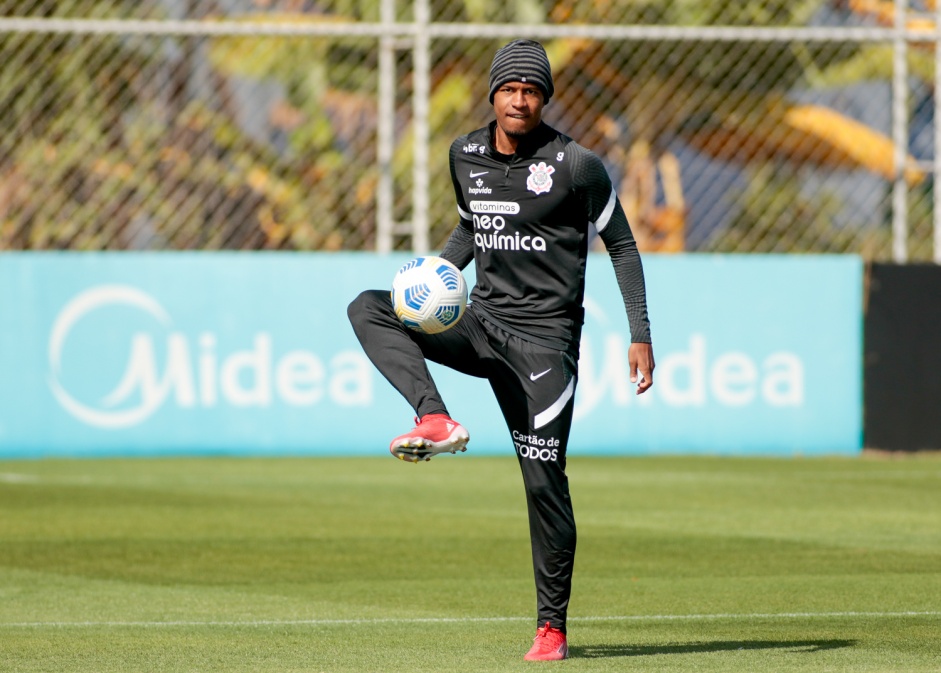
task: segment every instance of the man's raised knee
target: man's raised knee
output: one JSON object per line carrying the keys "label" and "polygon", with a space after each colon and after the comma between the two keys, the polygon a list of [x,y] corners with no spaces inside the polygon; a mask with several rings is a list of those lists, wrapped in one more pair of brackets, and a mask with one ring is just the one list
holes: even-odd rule
{"label": "man's raised knee", "polygon": [[366,315],[370,310],[370,308],[375,307],[379,302],[376,291],[371,290],[367,290],[362,292],[349,303],[347,310],[347,314],[350,321],[353,325],[360,324],[364,320]]}

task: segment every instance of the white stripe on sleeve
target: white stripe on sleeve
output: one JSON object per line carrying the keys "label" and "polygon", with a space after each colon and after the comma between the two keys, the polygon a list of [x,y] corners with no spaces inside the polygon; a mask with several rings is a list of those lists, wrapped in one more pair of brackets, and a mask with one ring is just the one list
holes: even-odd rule
{"label": "white stripe on sleeve", "polygon": [[598,232],[602,232],[608,224],[614,211],[615,206],[617,199],[616,193],[613,187],[612,188],[611,194],[603,211],[599,217],[598,220],[592,223]]}

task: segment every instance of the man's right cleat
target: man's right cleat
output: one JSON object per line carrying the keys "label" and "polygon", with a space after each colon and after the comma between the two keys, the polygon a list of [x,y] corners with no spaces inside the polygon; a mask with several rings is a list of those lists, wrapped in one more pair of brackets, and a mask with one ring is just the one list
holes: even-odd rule
{"label": "man's right cleat", "polygon": [[416,418],[416,427],[409,432],[394,439],[389,446],[391,454],[402,460],[413,462],[427,461],[436,455],[447,452],[454,453],[466,451],[466,445],[469,440],[469,434],[465,428],[445,414],[428,414],[420,419]]}
{"label": "man's right cleat", "polygon": [[554,661],[566,659],[568,655],[567,637],[560,629],[553,628],[548,621],[544,627],[537,628],[533,646],[523,658],[527,661]]}

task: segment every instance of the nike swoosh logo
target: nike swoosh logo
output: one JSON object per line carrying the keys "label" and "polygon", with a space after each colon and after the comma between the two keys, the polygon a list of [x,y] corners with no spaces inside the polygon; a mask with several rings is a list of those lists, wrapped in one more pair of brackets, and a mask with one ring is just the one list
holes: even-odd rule
{"label": "nike swoosh logo", "polygon": [[551,368],[550,368],[538,374],[532,373],[531,372],[530,377],[531,381],[535,381],[551,371]]}
{"label": "nike swoosh logo", "polygon": [[478,177],[489,173],[489,171],[483,171],[481,172],[470,172],[469,177],[472,178]]}

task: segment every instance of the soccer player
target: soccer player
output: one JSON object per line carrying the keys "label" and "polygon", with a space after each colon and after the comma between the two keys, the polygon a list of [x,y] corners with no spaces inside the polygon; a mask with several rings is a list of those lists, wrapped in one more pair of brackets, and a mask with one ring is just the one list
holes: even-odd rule
{"label": "soccer player", "polygon": [[653,385],[654,358],[651,343],[643,268],[633,235],[609,177],[597,155],[542,122],[542,111],[554,92],[550,63],[540,43],[518,39],[496,51],[488,81],[495,121],[454,141],[448,158],[460,219],[440,255],[462,269],[474,260],[477,280],[463,319],[448,331],[430,336],[407,329],[395,318],[388,290],[365,290],[350,305],[348,314],[356,334],[370,360],[416,411],[416,427],[391,441],[390,452],[398,458],[416,462],[444,452],[463,451],[470,436],[465,428],[451,418],[425,363],[428,359],[469,375],[488,379],[498,402],[519,461],[526,493],[537,599],[537,633],[526,660],[558,660],[567,657],[566,621],[576,546],[576,528],[565,469],[578,369],[589,224],[593,224],[609,253],[626,310],[632,341],[629,351],[630,377],[640,395]]}

